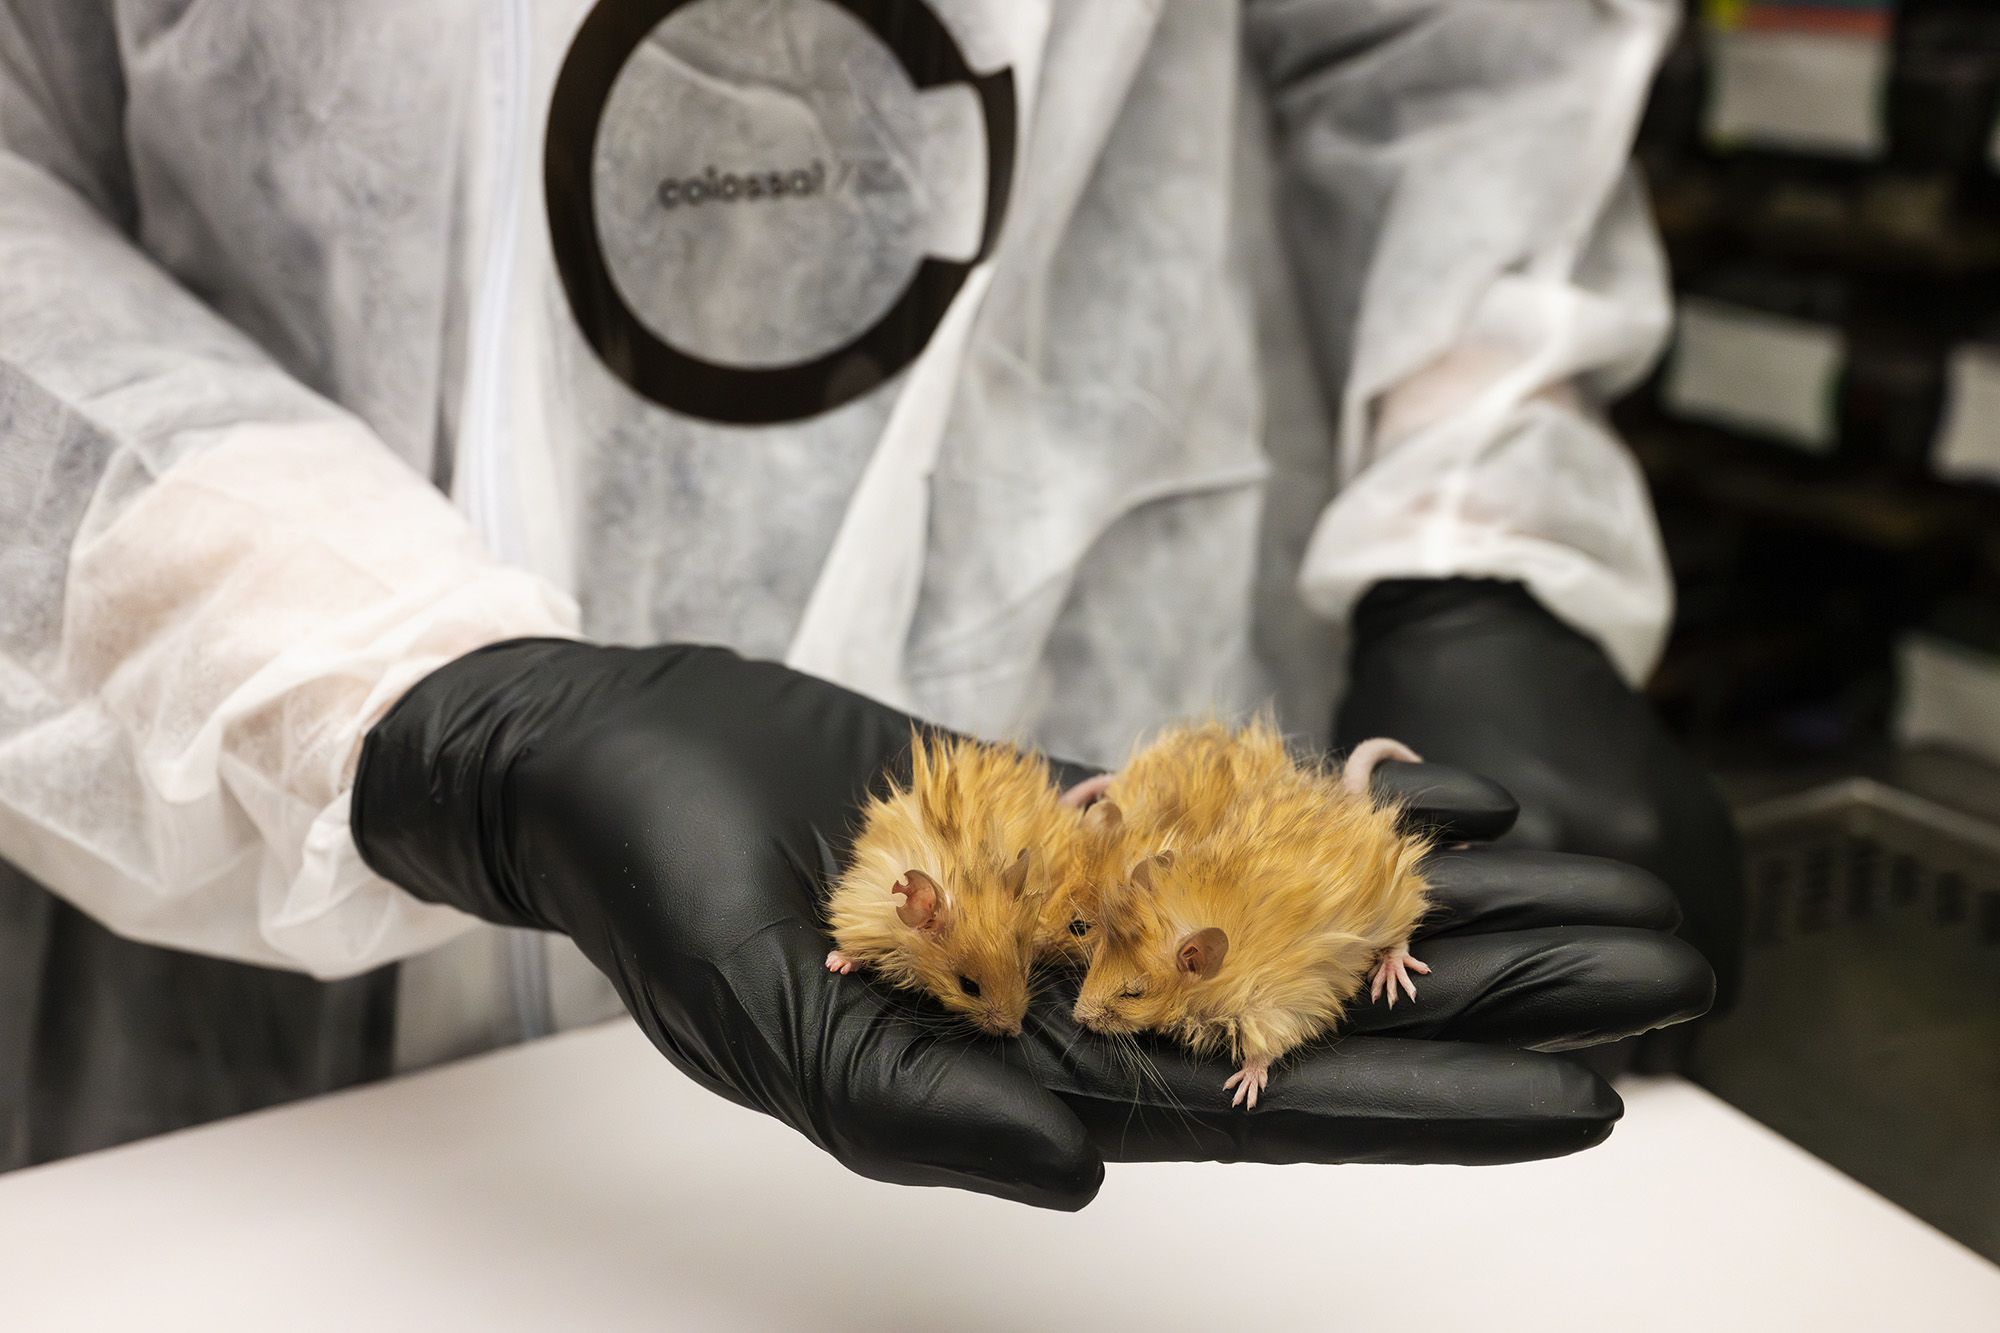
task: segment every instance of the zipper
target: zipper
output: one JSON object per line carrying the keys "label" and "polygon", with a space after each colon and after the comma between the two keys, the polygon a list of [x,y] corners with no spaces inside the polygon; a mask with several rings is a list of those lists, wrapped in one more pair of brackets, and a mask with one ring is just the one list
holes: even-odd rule
{"label": "zipper", "polygon": [[[464,510],[500,562],[524,568],[528,553],[510,482],[511,427],[506,410],[509,338],[520,232],[519,209],[527,95],[531,72],[528,0],[504,0],[499,9],[487,11],[490,91],[488,109],[494,127],[496,172],[488,217],[492,220],[476,295],[469,384],[470,401],[461,438],[471,453],[463,462],[468,483],[460,493]],[[525,1041],[552,1034],[555,1026],[550,987],[547,941],[537,930],[507,930],[503,958],[504,984],[516,1038]]]}
{"label": "zipper", "polygon": [[507,486],[510,430],[503,409],[507,345],[519,233],[517,198],[521,175],[522,107],[527,79],[527,0],[504,0],[499,11],[488,10],[491,90],[489,109],[495,128],[495,187],[489,203],[490,229],[476,297],[470,379],[471,401],[462,438],[472,447],[465,509],[500,560],[519,566],[527,554]]}

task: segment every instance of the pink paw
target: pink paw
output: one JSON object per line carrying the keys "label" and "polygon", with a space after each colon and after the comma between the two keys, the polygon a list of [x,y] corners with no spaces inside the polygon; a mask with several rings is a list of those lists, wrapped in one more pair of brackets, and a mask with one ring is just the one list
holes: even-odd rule
{"label": "pink paw", "polygon": [[1254,1108],[1258,1103],[1260,1093],[1269,1083],[1269,1062],[1246,1059],[1242,1067],[1223,1084],[1225,1090],[1236,1089],[1231,1106],[1244,1105],[1248,1108]]}
{"label": "pink paw", "polygon": [[1408,973],[1412,970],[1427,976],[1432,971],[1429,966],[1411,956],[1405,945],[1381,952],[1377,966],[1371,975],[1370,1001],[1380,999],[1386,989],[1389,1007],[1393,1009],[1397,999],[1398,985],[1413,1002],[1418,993]]}
{"label": "pink paw", "polygon": [[851,973],[856,966],[855,962],[837,949],[828,953],[825,962],[825,966],[829,972],[845,975]]}

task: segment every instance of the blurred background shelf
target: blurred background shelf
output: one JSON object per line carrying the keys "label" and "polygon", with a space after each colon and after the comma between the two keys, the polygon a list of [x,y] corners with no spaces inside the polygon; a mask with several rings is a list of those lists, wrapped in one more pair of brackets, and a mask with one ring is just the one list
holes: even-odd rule
{"label": "blurred background shelf", "polygon": [[1971,572],[2000,573],[2000,486],[1944,482],[1926,474],[1885,464],[1829,462],[1711,427],[1633,412],[1622,416],[1620,424],[1663,504],[1695,503],[1750,520],[1842,542],[1886,559],[1916,562],[1961,580]]}

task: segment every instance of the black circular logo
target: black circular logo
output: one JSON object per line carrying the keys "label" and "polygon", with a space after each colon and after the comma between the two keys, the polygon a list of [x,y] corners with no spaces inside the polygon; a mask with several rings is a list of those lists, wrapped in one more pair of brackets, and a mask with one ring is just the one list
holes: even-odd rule
{"label": "black circular logo", "polygon": [[[1017,104],[1011,68],[975,74],[951,32],[924,0],[827,0],[856,19],[891,53],[918,92],[962,84],[974,93],[987,149],[985,209],[975,253],[962,261],[924,254],[906,286],[874,323],[833,349],[785,365],[731,365],[676,347],[635,313],[615,283],[600,232],[592,173],[605,108],[628,61],[658,25],[695,0],[604,0],[588,15],[566,56],[554,89],[545,145],[545,191],[554,255],[571,310],[585,336],[604,363],[638,393],[666,408],[719,423],[762,425],[803,419],[836,408],[870,391],[905,368],[923,351],[972,269],[991,254],[1007,207],[1014,166]],[[667,209],[809,196],[826,188],[826,165],[817,161],[765,172],[719,173],[712,169],[662,180],[656,190],[658,206]]]}

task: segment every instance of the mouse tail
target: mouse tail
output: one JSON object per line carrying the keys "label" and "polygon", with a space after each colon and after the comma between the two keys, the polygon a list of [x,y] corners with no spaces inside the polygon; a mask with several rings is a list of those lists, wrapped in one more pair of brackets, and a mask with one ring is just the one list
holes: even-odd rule
{"label": "mouse tail", "polygon": [[1384,762],[1421,763],[1421,757],[1409,747],[1401,742],[1390,738],[1371,738],[1356,745],[1346,760],[1342,772],[1342,784],[1348,791],[1358,794],[1367,794],[1376,768]]}

